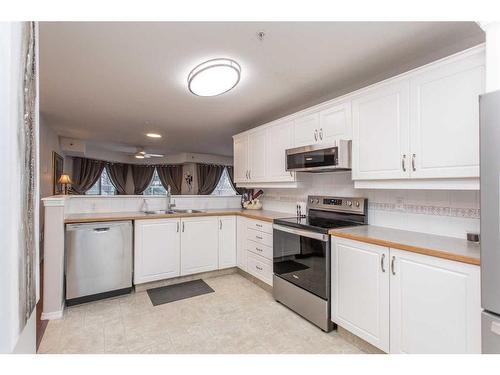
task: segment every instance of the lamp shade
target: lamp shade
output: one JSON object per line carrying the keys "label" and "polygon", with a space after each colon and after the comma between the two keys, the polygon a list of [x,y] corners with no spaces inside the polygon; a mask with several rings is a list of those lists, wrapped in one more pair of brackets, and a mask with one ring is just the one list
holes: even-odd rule
{"label": "lamp shade", "polygon": [[59,179],[58,183],[63,184],[70,184],[72,183],[70,178],[69,175],[65,174],[62,174]]}

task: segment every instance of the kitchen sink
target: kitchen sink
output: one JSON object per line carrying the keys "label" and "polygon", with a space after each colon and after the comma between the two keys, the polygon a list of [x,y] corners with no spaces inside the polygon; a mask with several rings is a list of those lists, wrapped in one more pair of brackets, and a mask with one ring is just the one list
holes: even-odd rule
{"label": "kitchen sink", "polygon": [[144,211],[144,213],[148,215],[161,214],[172,214],[176,213],[176,211],[170,210],[151,210],[149,211]]}
{"label": "kitchen sink", "polygon": [[175,208],[174,213],[202,213],[205,211],[200,210],[190,209],[176,209]]}
{"label": "kitchen sink", "polygon": [[155,210],[145,211],[143,212],[147,215],[164,214],[192,213],[201,213],[205,212],[201,210],[189,209],[176,209],[174,210]]}

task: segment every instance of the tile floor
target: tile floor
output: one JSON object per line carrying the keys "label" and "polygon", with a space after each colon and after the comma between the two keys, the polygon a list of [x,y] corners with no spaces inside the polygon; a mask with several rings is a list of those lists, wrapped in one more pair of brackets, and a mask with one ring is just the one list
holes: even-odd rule
{"label": "tile floor", "polygon": [[39,348],[39,353],[218,353],[305,353],[363,353],[359,349],[346,341],[335,332],[325,333],[274,300],[268,292],[238,274],[232,274],[219,277],[204,279],[216,292],[154,307],[145,291],[130,295],[67,308],[63,319],[50,321]]}

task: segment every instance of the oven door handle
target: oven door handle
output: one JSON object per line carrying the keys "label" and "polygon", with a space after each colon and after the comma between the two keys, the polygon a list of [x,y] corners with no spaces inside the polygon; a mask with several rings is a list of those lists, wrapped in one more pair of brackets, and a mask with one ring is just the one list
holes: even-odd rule
{"label": "oven door handle", "polygon": [[308,231],[289,227],[284,226],[275,224],[273,224],[273,229],[293,234],[318,240],[325,242],[329,242],[329,235],[318,233]]}

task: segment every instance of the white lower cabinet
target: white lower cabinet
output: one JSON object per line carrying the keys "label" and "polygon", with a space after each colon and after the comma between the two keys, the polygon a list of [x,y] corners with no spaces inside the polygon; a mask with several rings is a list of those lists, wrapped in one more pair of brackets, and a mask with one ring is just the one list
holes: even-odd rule
{"label": "white lower cabinet", "polygon": [[332,249],[332,320],[336,323],[373,345],[384,351],[389,352],[389,272],[388,268],[389,248],[347,240],[334,238]]}
{"label": "white lower cabinet", "polygon": [[247,237],[246,233],[247,227],[247,219],[243,217],[237,217],[237,241],[236,250],[237,266],[244,271],[248,270],[247,269],[247,254],[246,245]]}
{"label": "white lower cabinet", "polygon": [[454,261],[373,245],[351,240],[332,237],[332,321],[384,351],[392,353],[480,353],[480,288],[479,267]]}
{"label": "white lower cabinet", "polygon": [[394,269],[391,275],[391,296],[390,300],[391,312],[391,330],[390,353],[481,353],[480,332],[480,319],[481,315],[480,300],[480,271],[478,266],[471,265],[398,250],[391,249],[391,263],[394,258]]}
{"label": "white lower cabinet", "polygon": [[236,216],[220,216],[219,219],[219,234],[218,247],[219,251],[218,258],[218,268],[221,269],[233,267],[237,265],[236,238]]}
{"label": "white lower cabinet", "polygon": [[181,248],[180,223],[180,219],[161,219],[157,220],[147,220],[135,221],[134,252],[134,283],[137,284],[175,277],[180,275],[180,254]]}
{"label": "white lower cabinet", "polygon": [[181,225],[182,229],[181,238],[181,275],[186,275],[214,270],[218,269],[218,251],[219,229],[219,222],[217,217],[194,217],[190,218],[185,218],[181,219]]}

